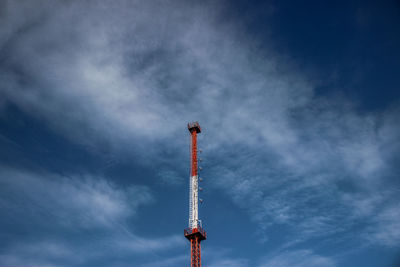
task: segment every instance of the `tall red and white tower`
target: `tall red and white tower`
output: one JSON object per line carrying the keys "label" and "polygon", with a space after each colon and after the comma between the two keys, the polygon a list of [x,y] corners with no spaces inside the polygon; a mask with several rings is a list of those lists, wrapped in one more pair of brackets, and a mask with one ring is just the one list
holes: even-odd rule
{"label": "tall red and white tower", "polygon": [[201,132],[200,126],[198,122],[194,122],[192,123],[188,123],[188,129],[191,135],[191,169],[190,173],[189,206],[189,224],[188,228],[184,230],[184,234],[186,238],[190,241],[191,247],[191,267],[201,267],[201,247],[200,245],[201,241],[206,239],[206,233],[202,226],[201,220],[199,220],[198,209],[199,195],[199,179],[198,175],[197,142],[197,134]]}

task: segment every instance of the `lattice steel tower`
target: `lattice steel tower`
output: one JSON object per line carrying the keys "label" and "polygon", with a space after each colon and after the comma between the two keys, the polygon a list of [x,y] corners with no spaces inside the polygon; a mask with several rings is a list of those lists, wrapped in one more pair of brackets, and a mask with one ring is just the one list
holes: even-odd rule
{"label": "lattice steel tower", "polygon": [[190,241],[191,247],[191,267],[201,267],[201,247],[200,245],[201,241],[206,239],[206,233],[202,226],[201,220],[199,220],[198,212],[199,192],[198,162],[197,155],[197,134],[201,132],[200,126],[198,122],[194,122],[192,123],[188,123],[188,129],[191,135],[191,169],[190,173],[189,206],[189,224],[188,228],[184,230],[184,234],[186,238]]}

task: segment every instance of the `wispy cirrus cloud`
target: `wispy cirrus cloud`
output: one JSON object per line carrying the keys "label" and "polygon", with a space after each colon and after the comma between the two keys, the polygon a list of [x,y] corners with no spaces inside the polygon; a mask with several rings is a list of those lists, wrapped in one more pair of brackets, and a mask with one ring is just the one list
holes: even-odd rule
{"label": "wispy cirrus cloud", "polygon": [[[64,176],[41,171],[17,170],[5,168],[0,171],[0,183],[2,187],[2,193],[0,197],[0,210],[8,220],[0,220],[0,226],[10,229],[6,236],[7,242],[2,251],[0,258],[0,266],[81,266],[100,259],[110,262],[118,262],[118,257],[134,257],[131,255],[140,255],[153,254],[155,258],[160,257],[157,253],[183,246],[185,241],[182,236],[169,236],[154,238],[141,236],[131,230],[129,221],[136,216],[139,207],[153,203],[154,197],[148,187],[135,185],[124,187],[119,186],[103,177],[79,176]],[[15,235],[24,229],[28,229],[27,234],[22,238],[14,239]],[[165,240],[169,241],[169,247],[164,246]]]}
{"label": "wispy cirrus cloud", "polygon": [[202,252],[206,259],[205,265],[209,267],[220,266],[226,267],[224,266],[242,267],[251,266],[249,259],[244,258],[234,254],[234,253],[230,247],[226,248],[227,247],[213,247],[209,246],[211,247],[206,247],[203,252]]}
{"label": "wispy cirrus cloud", "polygon": [[333,267],[338,265],[331,258],[322,256],[314,253],[309,250],[296,250],[294,251],[288,251],[280,253],[276,255],[272,255],[269,257],[265,258],[265,262],[260,265],[262,267],[281,267],[296,266],[303,267],[301,266],[320,267]]}
{"label": "wispy cirrus cloud", "polygon": [[373,220],[375,224],[369,226],[365,234],[366,239],[373,243],[377,243],[380,245],[391,247],[399,247],[400,237],[399,223],[400,219],[400,208],[398,204],[392,204],[384,208]]}
{"label": "wispy cirrus cloud", "polygon": [[42,241],[40,242],[26,242],[15,244],[11,247],[10,247],[5,251],[3,251],[0,257],[0,263],[4,266],[16,266],[14,267],[30,266],[34,267],[39,266],[52,266],[56,267],[67,266],[72,262],[66,263],[59,262],[60,260],[69,259],[76,260],[76,251],[74,251],[69,247],[59,243],[51,241]]}
{"label": "wispy cirrus cloud", "polygon": [[175,186],[183,184],[184,180],[184,178],[178,172],[170,170],[165,170],[167,171],[162,171],[158,173],[158,177],[160,182],[160,184],[165,185]]}
{"label": "wispy cirrus cloud", "polygon": [[[358,111],[342,97],[318,96],[314,93],[315,81],[267,47],[259,52],[257,40],[251,42],[235,23],[218,23],[218,8],[191,6],[181,1],[154,2],[114,1],[93,5],[91,1],[67,4],[42,1],[45,10],[30,17],[21,16],[31,4],[9,3],[8,8],[14,18],[7,20],[7,26],[2,38],[2,57],[0,89],[5,101],[46,122],[54,130],[79,143],[89,144],[108,143],[117,151],[140,154],[141,164],[149,166],[160,161],[175,165],[182,160],[185,150],[179,149],[186,144],[184,127],[186,122],[197,118],[204,125],[205,156],[210,158],[206,165],[213,188],[225,192],[239,206],[245,209],[264,233],[264,241],[268,242],[268,230],[277,225],[285,225],[299,243],[318,236],[346,235],[353,225],[358,225],[362,229],[356,239],[363,240],[368,229],[384,229],[384,225],[396,228],[395,213],[380,209],[383,202],[394,201],[393,193],[387,190],[378,194],[373,189],[383,186],[385,178],[396,175],[396,167],[393,163],[399,148],[398,110],[364,113]],[[66,194],[76,187],[83,189],[82,199],[74,200],[78,209],[89,204],[107,207],[102,211],[82,219],[107,224],[109,217],[123,218],[127,208],[122,204],[129,193],[111,193],[108,185],[91,184],[65,187]],[[387,236],[378,231],[367,236],[389,243],[398,243],[397,232]],[[174,157],[153,157],[161,150],[176,152]],[[308,249],[292,253],[293,258],[312,254]],[[317,257],[315,263],[331,264],[327,258]],[[53,15],[45,13],[54,4],[58,7]],[[167,178],[171,173],[162,172],[161,180],[176,181]],[[283,238],[286,244],[294,237],[289,234]],[[282,259],[275,259],[278,264]]]}
{"label": "wispy cirrus cloud", "polygon": [[[76,177],[61,176],[55,174],[5,169],[0,172],[1,182],[3,186],[2,201],[2,208],[14,218],[17,218],[23,214],[34,220],[43,220],[43,217],[51,217],[53,223],[71,227],[112,227],[115,222],[122,222],[131,216],[135,215],[137,207],[153,202],[153,197],[148,188],[144,186],[131,186],[125,189],[119,187],[103,178],[86,176]],[[29,215],[25,212],[32,212]]]}
{"label": "wispy cirrus cloud", "polygon": [[188,261],[188,259],[187,255],[177,255],[179,256],[175,256],[162,259],[163,260],[150,261],[147,263],[140,265],[142,267],[167,267],[172,266],[170,267],[177,266],[183,266],[187,265]]}

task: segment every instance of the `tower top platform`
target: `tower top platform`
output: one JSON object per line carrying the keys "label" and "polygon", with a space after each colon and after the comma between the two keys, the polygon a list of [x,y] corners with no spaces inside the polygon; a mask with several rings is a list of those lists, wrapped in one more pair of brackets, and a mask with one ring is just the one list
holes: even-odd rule
{"label": "tower top platform", "polygon": [[198,122],[196,121],[197,122],[188,123],[188,130],[192,133],[194,131],[196,131],[196,133],[200,133],[201,132],[201,128]]}
{"label": "tower top platform", "polygon": [[196,228],[192,228],[194,229],[189,228],[185,229],[184,232],[185,237],[189,240],[196,238],[197,238],[200,240],[205,240],[207,237],[206,231],[201,227],[199,226]]}

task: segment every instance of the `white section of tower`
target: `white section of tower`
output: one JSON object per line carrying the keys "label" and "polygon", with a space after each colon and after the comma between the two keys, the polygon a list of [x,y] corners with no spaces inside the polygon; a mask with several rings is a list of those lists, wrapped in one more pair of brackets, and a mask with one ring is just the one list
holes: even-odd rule
{"label": "white section of tower", "polygon": [[190,188],[189,193],[190,191],[189,202],[189,228],[193,229],[194,228],[198,228],[199,223],[198,214],[198,177],[197,175],[195,176],[191,176],[190,179]]}

